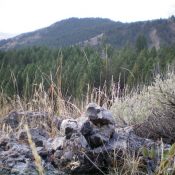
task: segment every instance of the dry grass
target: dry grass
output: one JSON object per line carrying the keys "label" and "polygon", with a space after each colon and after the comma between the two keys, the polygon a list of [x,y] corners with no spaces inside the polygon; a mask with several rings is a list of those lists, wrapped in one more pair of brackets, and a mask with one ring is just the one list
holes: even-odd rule
{"label": "dry grass", "polygon": [[28,141],[32,151],[33,156],[34,156],[36,168],[37,168],[38,172],[39,175],[44,175],[44,167],[43,169],[41,158],[38,153],[34,142],[32,141],[32,137],[29,130],[28,125],[25,125],[26,133],[27,131]]}
{"label": "dry grass", "polygon": [[172,95],[174,95],[175,93],[175,75],[174,71],[169,71],[162,79],[160,75],[156,76],[155,80],[151,85],[147,87],[145,86],[138,92],[137,90],[126,95],[120,98],[116,98],[114,103],[111,109],[116,120],[118,122],[121,124],[125,123],[129,125],[132,125],[137,123],[141,123],[145,120],[156,111],[161,111],[162,107],[162,104],[168,104],[170,99],[169,99],[170,97],[172,101]]}
{"label": "dry grass", "polygon": [[[77,103],[78,105],[74,104],[68,100],[69,101],[65,101],[59,86],[55,84],[51,81],[50,88],[49,90],[46,90],[43,85],[43,83],[36,85],[35,83],[33,93],[30,98],[15,96],[10,98],[2,92],[0,94],[0,101],[1,107],[0,112],[0,116],[5,116],[10,110],[30,111],[47,112],[51,115],[56,114],[63,117],[77,117],[81,115],[86,105],[90,102],[95,102],[106,107],[109,107],[109,101],[112,105],[111,110],[118,124],[124,126],[125,124],[130,125],[140,124],[148,120],[151,116],[155,117],[153,121],[151,117],[151,122],[154,122],[154,132],[163,126],[169,131],[172,132],[171,127],[175,127],[175,122],[173,123],[174,125],[169,125],[173,122],[166,117],[171,113],[173,116],[175,113],[175,75],[174,71],[168,71],[168,73],[162,78],[159,74],[155,79],[151,86],[145,87],[144,86],[142,90],[136,91],[121,97],[115,96],[119,89],[116,90],[113,81],[111,87],[111,94],[110,98],[108,97],[106,87],[95,89],[91,91],[88,89],[85,101]],[[123,168],[119,171],[116,164],[111,174],[124,174],[128,175],[130,174],[134,175],[139,174],[147,174],[140,171],[141,162],[140,158],[136,156],[131,156],[128,154],[124,159]],[[167,159],[162,159],[159,167],[157,167],[156,175],[160,175],[162,172],[166,174],[171,169],[174,173],[174,165],[171,160],[174,158],[174,145],[170,154],[169,152]],[[33,143],[27,126],[26,130],[28,135],[29,142],[35,159],[36,166],[40,174],[44,174],[40,157],[39,157],[34,144]],[[115,98],[115,102],[113,103],[114,98]],[[170,121],[167,124],[167,120]]]}
{"label": "dry grass", "polygon": [[4,91],[0,92],[0,117],[3,116],[5,116],[7,113],[13,109],[14,109],[14,108],[13,104],[14,106],[14,101],[9,97],[5,94],[2,92]]}
{"label": "dry grass", "polygon": [[123,162],[122,166],[117,167],[119,166],[117,164],[113,167],[114,168],[110,170],[110,175],[146,175],[147,173],[142,166],[142,162],[141,158],[134,155],[130,155],[129,153],[127,154],[123,157]]}

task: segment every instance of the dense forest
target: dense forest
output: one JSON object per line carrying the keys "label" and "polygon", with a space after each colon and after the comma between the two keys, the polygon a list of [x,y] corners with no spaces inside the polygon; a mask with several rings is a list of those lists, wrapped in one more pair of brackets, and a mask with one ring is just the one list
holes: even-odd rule
{"label": "dense forest", "polygon": [[43,83],[46,91],[47,91],[53,82],[58,86],[61,87],[62,94],[66,97],[76,98],[80,99],[85,95],[88,87],[91,89],[95,87],[97,88],[105,86],[110,88],[112,81],[116,82],[120,82],[120,87],[122,88],[126,86],[131,87],[142,83],[146,84],[151,82],[154,75],[165,70],[167,64],[173,64],[175,57],[175,45],[168,47],[161,48],[157,51],[154,47],[148,49],[146,40],[144,36],[139,36],[135,44],[135,48],[129,46],[129,45],[121,49],[116,49],[109,45],[105,45],[98,48],[73,46],[60,49],[53,49],[45,47],[34,47],[4,51],[0,51],[0,83],[1,91],[9,95],[17,94],[29,97],[30,95],[40,83]]}

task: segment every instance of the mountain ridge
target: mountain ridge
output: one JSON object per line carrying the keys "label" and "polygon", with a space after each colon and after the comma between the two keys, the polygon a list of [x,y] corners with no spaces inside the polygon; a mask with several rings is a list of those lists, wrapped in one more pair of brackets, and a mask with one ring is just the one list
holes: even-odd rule
{"label": "mountain ridge", "polygon": [[115,47],[120,48],[128,44],[133,45],[136,41],[139,35],[144,35],[148,43],[148,47],[154,47],[159,48],[163,45],[167,45],[175,43],[175,18],[172,17],[167,19],[160,19],[148,21],[143,21],[128,23],[116,22],[109,19],[103,18],[71,18],[59,21],[47,27],[31,32],[25,33],[9,39],[0,41],[0,49],[9,49],[25,47],[30,46],[41,46],[58,47],[62,47],[80,44],[81,45],[91,45],[91,42],[87,42],[100,35],[103,34],[100,42],[94,42],[98,44],[97,45],[103,42],[113,45]]}

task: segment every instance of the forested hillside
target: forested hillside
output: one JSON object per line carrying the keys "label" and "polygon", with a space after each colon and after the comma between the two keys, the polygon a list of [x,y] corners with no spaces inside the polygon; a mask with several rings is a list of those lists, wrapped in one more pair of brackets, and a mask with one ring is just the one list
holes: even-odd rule
{"label": "forested hillside", "polygon": [[[150,48],[154,46],[158,49],[163,46],[169,46],[175,43],[175,19],[173,15],[170,19],[161,19],[149,21],[136,22],[130,23],[124,23],[112,21],[108,19],[96,18],[84,18],[80,19],[76,18],[72,18],[60,21],[46,28],[41,29],[33,32],[27,33],[22,34],[16,37],[6,40],[0,41],[0,49],[6,49],[21,48],[29,46],[46,46],[52,48],[58,48],[67,46],[78,45],[89,45],[91,46],[95,44],[91,42],[92,38],[96,38],[95,45],[100,46],[105,44],[109,44],[116,48],[121,48],[127,45],[133,47],[133,43],[135,43],[139,35],[143,35],[147,39],[148,47]],[[101,38],[97,39],[100,34]]]}
{"label": "forested hillside", "polygon": [[4,49],[17,48],[28,46],[40,46],[57,47],[61,47],[73,45],[91,38],[104,32],[110,28],[113,28],[113,26],[118,24],[108,19],[94,18],[85,18],[81,19],[75,18],[69,18],[71,19],[64,20],[57,22],[50,26],[33,32],[27,33],[22,34],[12,39],[0,41],[0,48]]}
{"label": "forested hillside", "polygon": [[129,47],[125,47],[121,49],[116,49],[108,45],[100,48],[98,50],[90,47],[82,48],[77,46],[73,46],[61,49],[53,49],[45,47],[34,47],[15,50],[4,51],[0,51],[0,81],[1,91],[10,95],[16,94],[30,96],[30,93],[36,89],[34,88],[40,84],[38,83],[43,83],[47,91],[53,82],[57,82],[57,85],[61,87],[62,92],[65,97],[78,98],[83,98],[83,94],[87,93],[88,84],[91,90],[94,87],[99,88],[99,86],[103,87],[105,84],[107,87],[111,87],[112,76],[114,82],[118,82],[120,78],[120,87],[122,88],[127,85],[132,86],[143,83],[149,83],[152,79],[153,75],[165,70],[167,64],[172,64],[175,59],[175,45],[162,48],[156,51],[155,47],[148,49],[144,36],[140,36],[135,44],[135,48]]}

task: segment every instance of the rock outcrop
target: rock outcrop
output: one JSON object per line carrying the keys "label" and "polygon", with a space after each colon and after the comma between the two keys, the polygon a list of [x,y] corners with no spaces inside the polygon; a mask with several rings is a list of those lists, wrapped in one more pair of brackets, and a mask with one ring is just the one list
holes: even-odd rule
{"label": "rock outcrop", "polygon": [[[124,158],[126,155],[139,156],[142,161],[147,173],[154,172],[157,158],[152,162],[144,157],[141,150],[143,147],[149,150],[154,147],[155,151],[159,151],[159,145],[151,140],[140,137],[134,134],[132,127],[118,128],[112,115],[109,111],[95,104],[89,104],[85,113],[85,115],[76,119],[66,119],[62,120],[57,117],[52,117],[47,114],[49,113],[17,112],[11,113],[1,120],[1,125],[8,125],[12,128],[14,132],[8,134],[2,130],[0,140],[0,174],[2,175],[19,174],[17,175],[27,174],[34,175],[38,173],[35,164],[35,157],[32,152],[30,144],[29,146],[26,130],[22,128],[23,122],[28,124],[30,128],[29,130],[39,156],[41,157],[41,161],[44,172],[49,175],[74,174],[82,174],[95,173],[102,174],[106,173],[111,169],[117,168],[118,169],[122,167]],[[46,123],[50,129],[54,125],[59,131],[59,135],[53,136],[49,133],[48,127],[43,127],[42,123]],[[33,124],[34,118],[37,118],[36,121],[41,120],[41,124],[38,125],[38,121]]]}

